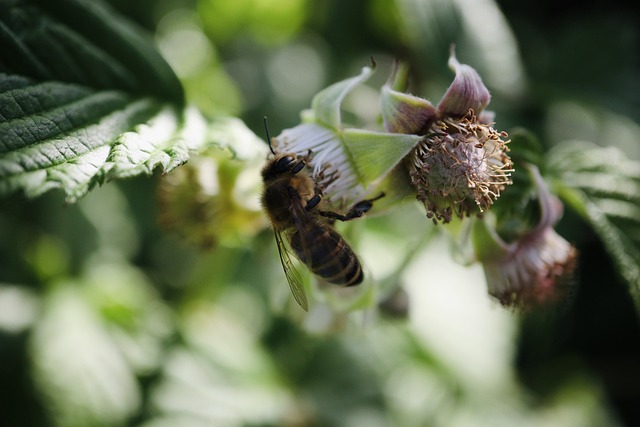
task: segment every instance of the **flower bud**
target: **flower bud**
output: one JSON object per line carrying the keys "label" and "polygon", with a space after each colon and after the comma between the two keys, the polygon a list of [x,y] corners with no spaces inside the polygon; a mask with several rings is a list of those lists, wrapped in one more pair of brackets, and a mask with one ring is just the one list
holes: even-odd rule
{"label": "flower bud", "polygon": [[573,274],[577,257],[577,250],[549,226],[531,234],[526,238],[522,239],[497,262],[484,263],[484,269],[490,294],[496,298],[505,306],[524,308],[555,302],[565,295],[572,286]]}
{"label": "flower bud", "polygon": [[534,180],[540,209],[540,221],[531,230],[524,232],[511,243],[506,243],[486,220],[478,221],[474,230],[474,244],[477,257],[483,264],[489,292],[505,306],[528,308],[561,300],[571,287],[577,256],[577,250],[554,230],[553,226],[562,214],[562,204],[555,196],[551,194],[535,166],[529,164],[528,168]]}

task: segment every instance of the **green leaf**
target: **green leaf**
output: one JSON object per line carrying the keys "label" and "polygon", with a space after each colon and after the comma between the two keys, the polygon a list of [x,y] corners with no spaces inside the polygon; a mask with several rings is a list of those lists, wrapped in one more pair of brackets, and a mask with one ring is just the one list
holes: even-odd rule
{"label": "green leaf", "polygon": [[115,89],[138,95],[149,95],[179,103],[183,103],[183,92],[177,77],[157,51],[150,38],[137,27],[110,9],[106,3],[100,0],[58,0],[54,2],[47,0],[1,0],[0,5],[0,38],[3,48],[2,71],[21,76],[26,76],[38,81],[55,81],[71,83],[103,90]]}
{"label": "green leaf", "polygon": [[638,310],[640,309],[640,210],[637,206],[640,201],[640,162],[632,160],[616,148],[611,147],[603,148],[590,143],[578,142],[570,142],[558,146],[549,152],[548,157],[549,172],[557,178],[556,189],[560,196],[593,226],[616,265],[619,272],[628,284]]}
{"label": "green leaf", "polygon": [[526,129],[522,128],[515,128],[509,132],[510,143],[509,146],[509,154],[512,160],[516,165],[520,165],[522,163],[529,163],[537,165],[541,165],[544,154],[543,148],[538,138],[532,133]]}
{"label": "green leaf", "polygon": [[416,52],[420,52],[420,60],[426,63],[433,61],[431,65],[440,66],[441,71],[447,72],[439,61],[433,58],[447,58],[449,51],[450,45],[458,39],[462,29],[462,25],[458,16],[455,3],[447,0],[433,0],[429,1],[415,0],[398,0],[397,3],[400,28],[403,32],[409,46]]}
{"label": "green leaf", "polygon": [[203,145],[203,135],[192,132],[190,128],[204,128],[203,119],[196,111],[184,109],[182,89],[177,78],[149,40],[135,27],[99,1],[77,0],[63,0],[55,2],[7,0],[0,2],[0,38],[3,48],[0,78],[0,198],[22,189],[28,197],[34,197],[54,188],[62,188],[68,201],[73,202],[85,194],[93,187],[109,180],[150,173],[159,166],[166,172],[187,161],[189,148]]}
{"label": "green leaf", "polygon": [[526,82],[522,62],[518,50],[518,44],[509,23],[496,0],[481,1],[419,0],[396,0],[399,23],[399,28],[403,33],[407,44],[425,71],[432,75],[436,73],[446,80],[451,73],[444,67],[452,43],[456,44],[456,49],[465,62],[473,65],[492,92],[498,92],[501,97],[509,99],[516,99],[524,94]]}

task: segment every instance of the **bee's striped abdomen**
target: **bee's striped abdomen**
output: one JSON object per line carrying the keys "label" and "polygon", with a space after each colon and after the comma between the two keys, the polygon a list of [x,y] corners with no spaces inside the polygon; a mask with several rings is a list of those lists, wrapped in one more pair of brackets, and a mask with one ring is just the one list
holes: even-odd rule
{"label": "bee's striped abdomen", "polygon": [[356,285],[362,282],[363,276],[361,265],[357,257],[346,241],[336,231],[329,227],[325,227],[315,224],[311,224],[302,231],[298,230],[291,238],[291,245],[299,259],[307,265],[312,272],[328,282],[339,285],[348,286]]}

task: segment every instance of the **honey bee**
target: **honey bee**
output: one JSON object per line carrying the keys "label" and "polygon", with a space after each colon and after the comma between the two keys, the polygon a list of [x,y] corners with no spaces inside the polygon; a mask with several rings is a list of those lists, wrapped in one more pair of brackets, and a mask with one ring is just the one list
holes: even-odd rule
{"label": "honey bee", "polygon": [[304,310],[308,312],[308,302],[300,274],[292,263],[285,240],[289,245],[296,257],[303,263],[317,276],[330,283],[345,286],[359,285],[363,280],[363,273],[359,259],[347,242],[333,227],[335,220],[346,221],[360,217],[370,210],[374,202],[385,195],[357,202],[346,214],[320,210],[321,192],[316,188],[313,178],[304,170],[309,158],[290,153],[276,154],[270,143],[273,156],[262,169],[264,188],[261,203],[273,227],[280,258],[284,272],[294,298]]}

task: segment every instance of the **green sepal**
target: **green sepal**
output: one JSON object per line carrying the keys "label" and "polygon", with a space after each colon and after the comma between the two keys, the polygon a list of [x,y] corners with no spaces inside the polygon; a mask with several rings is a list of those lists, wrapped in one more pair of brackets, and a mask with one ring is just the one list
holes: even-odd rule
{"label": "green sepal", "polygon": [[366,187],[389,173],[419,142],[423,138],[416,135],[392,134],[359,129],[345,129],[341,134],[341,138],[348,153],[361,184]]}
{"label": "green sepal", "polygon": [[486,213],[482,219],[476,218],[473,225],[471,237],[473,249],[477,260],[481,262],[490,262],[500,259],[509,252],[507,245],[498,235],[495,229],[495,216]]}
{"label": "green sepal", "polygon": [[341,127],[341,106],[344,99],[352,89],[366,81],[372,74],[374,70],[372,67],[363,67],[361,73],[357,76],[336,83],[326,88],[320,92],[313,98],[312,105],[313,116],[315,121],[332,128],[337,129]]}

